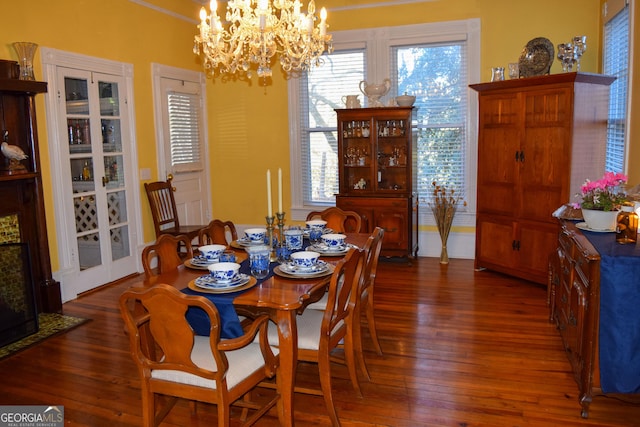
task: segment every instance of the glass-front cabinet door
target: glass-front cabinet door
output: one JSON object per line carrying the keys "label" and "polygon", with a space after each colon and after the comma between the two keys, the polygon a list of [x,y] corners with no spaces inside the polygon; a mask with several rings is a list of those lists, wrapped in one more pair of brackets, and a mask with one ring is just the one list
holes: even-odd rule
{"label": "glass-front cabinet door", "polygon": [[64,81],[66,112],[66,128],[69,158],[69,183],[72,189],[79,266],[82,270],[104,264],[106,255],[108,262],[129,256],[131,252],[128,236],[128,217],[124,176],[123,145],[121,129],[119,84],[106,76],[104,80],[96,78],[95,73],[88,78],[65,76]]}

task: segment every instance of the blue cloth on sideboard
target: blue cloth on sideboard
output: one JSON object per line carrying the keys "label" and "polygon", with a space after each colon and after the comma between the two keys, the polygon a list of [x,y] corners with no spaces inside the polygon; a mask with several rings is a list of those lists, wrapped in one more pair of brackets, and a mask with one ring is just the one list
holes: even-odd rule
{"label": "blue cloth on sideboard", "polygon": [[601,256],[600,269],[600,303],[599,336],[600,380],[603,393],[640,393],[640,244],[627,244],[623,245],[616,242],[614,233],[599,233],[582,231],[586,238],[590,241]]}

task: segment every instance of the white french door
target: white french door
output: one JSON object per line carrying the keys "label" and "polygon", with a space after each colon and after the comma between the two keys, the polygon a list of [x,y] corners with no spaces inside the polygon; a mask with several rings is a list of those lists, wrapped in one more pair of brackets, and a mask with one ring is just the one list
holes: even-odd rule
{"label": "white french door", "polygon": [[129,113],[132,106],[128,103],[127,81],[125,76],[58,65],[52,70],[54,74],[49,82],[50,94],[55,97],[49,119],[55,121],[54,135],[49,134],[50,142],[59,161],[52,168],[57,181],[55,202],[57,219],[56,231],[61,255],[62,273],[61,282],[64,301],[75,298],[79,294],[137,271],[136,229],[135,176],[131,159],[133,146]]}
{"label": "white french door", "polygon": [[174,194],[178,211],[178,216],[181,224],[188,225],[208,224],[210,216],[207,178],[205,130],[204,95],[203,74],[161,65],[155,65],[154,70],[154,94],[156,98],[156,116],[159,160],[158,160],[160,179],[172,178],[172,184],[176,190]]}

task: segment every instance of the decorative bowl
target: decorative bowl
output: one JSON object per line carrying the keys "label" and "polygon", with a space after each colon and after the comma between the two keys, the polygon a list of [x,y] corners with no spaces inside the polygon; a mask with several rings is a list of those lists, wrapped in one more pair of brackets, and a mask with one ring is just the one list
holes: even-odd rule
{"label": "decorative bowl", "polygon": [[395,99],[398,106],[406,107],[413,106],[415,102],[416,98],[415,96],[404,94],[405,95],[397,96]]}
{"label": "decorative bowl", "polygon": [[199,252],[209,261],[213,261],[218,260],[220,256],[227,248],[225,245],[215,244],[210,245],[205,245],[198,248]]}
{"label": "decorative bowl", "polygon": [[307,270],[312,268],[317,262],[320,255],[318,252],[308,251],[302,251],[298,252],[293,252],[290,256],[292,262],[295,267],[303,270]]}
{"label": "decorative bowl", "polygon": [[216,281],[221,282],[226,282],[230,281],[234,279],[238,273],[241,264],[230,262],[221,262],[208,266],[208,269],[211,275]]}

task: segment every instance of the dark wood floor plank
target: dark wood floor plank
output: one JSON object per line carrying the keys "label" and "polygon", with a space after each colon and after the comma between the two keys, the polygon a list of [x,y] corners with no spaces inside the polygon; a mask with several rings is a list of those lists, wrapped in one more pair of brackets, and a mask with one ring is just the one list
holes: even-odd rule
{"label": "dark wood floor plank", "polygon": [[[372,381],[362,381],[363,399],[355,397],[345,366],[335,365],[333,386],[338,413],[345,427],[381,426],[487,426],[496,427],[565,425],[572,426],[640,426],[640,399],[636,396],[596,396],[590,408],[590,419],[581,419],[577,388],[558,333],[549,322],[545,287],[487,271],[474,272],[472,260],[453,260],[445,267],[433,258],[421,258],[409,265],[381,261],[378,272],[375,307],[378,332],[384,355],[375,354],[368,330],[364,329],[366,357]],[[118,297],[132,280],[105,287],[64,305],[65,313],[92,319],[88,323],[46,341],[0,362],[0,404],[56,404],[65,406],[66,426],[140,426],[140,384],[117,307]],[[197,416],[192,417],[187,402],[180,402],[165,420],[164,427],[216,425],[216,407],[199,404]],[[296,394],[296,421],[299,426],[329,426],[322,398]],[[298,382],[318,387],[317,365],[300,364]],[[265,427],[279,425],[274,410],[256,424]]]}

